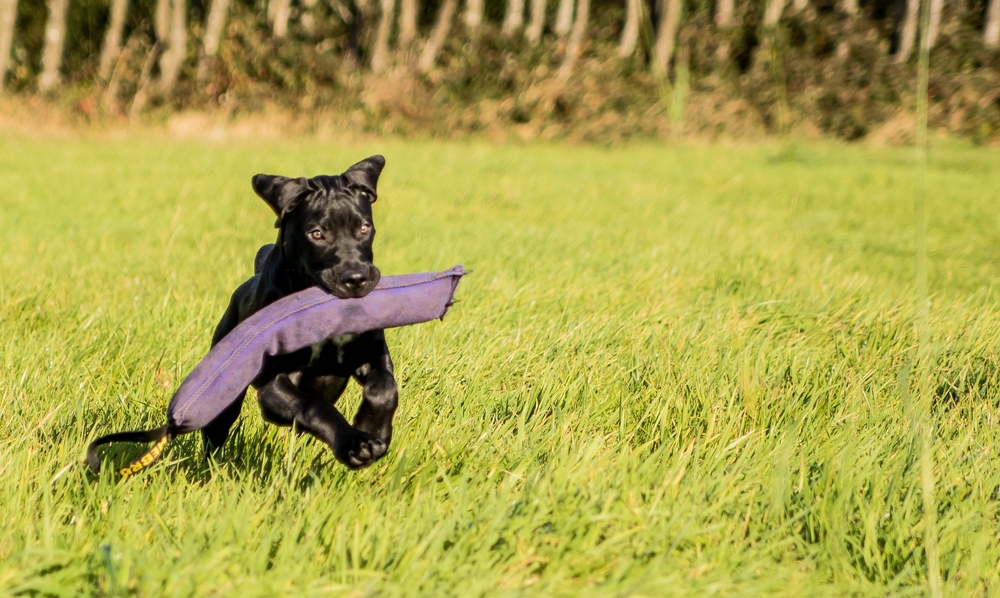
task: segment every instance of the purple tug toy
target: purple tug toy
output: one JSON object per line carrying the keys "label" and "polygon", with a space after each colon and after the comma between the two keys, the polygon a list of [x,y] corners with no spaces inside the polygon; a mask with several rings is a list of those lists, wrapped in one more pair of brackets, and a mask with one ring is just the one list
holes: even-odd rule
{"label": "purple tug toy", "polygon": [[95,474],[100,471],[99,446],[114,442],[156,442],[145,454],[119,470],[120,475],[129,476],[158,461],[168,442],[178,435],[198,430],[207,425],[237,399],[241,391],[251,384],[261,370],[266,357],[290,353],[342,334],[358,334],[372,330],[404,326],[443,318],[452,302],[455,289],[465,272],[460,265],[447,271],[382,277],[375,289],[363,298],[338,298],[319,288],[312,287],[276,301],[242,322],[212,348],[181,384],[169,403],[166,424],[153,430],[114,433],[95,440],[88,446],[86,464]]}

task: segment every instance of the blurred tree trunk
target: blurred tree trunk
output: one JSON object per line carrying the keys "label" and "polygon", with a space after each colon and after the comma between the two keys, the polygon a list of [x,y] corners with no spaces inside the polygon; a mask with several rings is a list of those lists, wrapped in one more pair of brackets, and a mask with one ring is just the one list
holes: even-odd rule
{"label": "blurred tree trunk", "polygon": [[544,26],[545,16],[546,0],[531,0],[531,21],[525,33],[528,40],[532,45],[537,44],[540,40]]}
{"label": "blurred tree trunk", "polygon": [[39,78],[38,87],[41,92],[46,92],[59,85],[61,77],[60,73],[66,30],[66,17],[68,9],[68,0],[48,0],[48,15],[45,30],[44,46],[42,60],[42,72]]}
{"label": "blurred tree trunk", "polygon": [[302,0],[301,4],[300,21],[304,32],[309,36],[314,36],[316,24],[314,13],[315,8],[318,3],[318,0]]}
{"label": "blurred tree trunk", "polygon": [[902,30],[900,36],[900,43],[895,58],[895,62],[902,63],[908,60],[909,56],[912,52],[915,45],[919,16],[920,0],[906,0],[906,13]]}
{"label": "blurred tree trunk", "polygon": [[379,73],[383,72],[386,66],[388,51],[388,45],[392,22],[395,12],[395,0],[381,0],[381,13],[372,55],[371,65],[374,72]]}
{"label": "blurred tree trunk", "polygon": [[142,110],[148,98],[148,89],[153,68],[157,59],[160,55],[162,46],[165,42],[157,40],[149,50],[143,64],[137,84],[137,88],[128,112],[128,117],[131,122],[135,122]]}
{"label": "blurred tree trunk", "polygon": [[3,93],[5,76],[9,67],[13,37],[16,19],[17,5],[17,0],[0,0],[0,93]]}
{"label": "blurred tree trunk", "polygon": [[169,35],[170,21],[170,0],[157,0],[154,12],[154,32],[157,40],[165,43]]}
{"label": "blurred tree trunk", "polygon": [[717,27],[721,29],[726,29],[732,26],[734,9],[734,0],[718,0],[714,20]]}
{"label": "blurred tree trunk", "polygon": [[754,61],[758,64],[765,64],[772,54],[776,47],[777,26],[782,16],[788,0],[767,0],[765,11],[763,17],[761,43],[755,51]]}
{"label": "blurred tree trunk", "polygon": [[330,4],[337,10],[347,28],[346,47],[343,52],[342,64],[347,69],[352,69],[360,66],[369,14],[369,0],[357,0],[347,3],[336,0],[331,0]]}
{"label": "blurred tree trunk", "polygon": [[714,21],[716,26],[723,35],[719,46],[716,51],[716,59],[720,62],[728,62],[730,53],[730,41],[728,35],[733,23],[734,4],[734,0],[718,0],[714,17]]}
{"label": "blurred tree trunk", "polygon": [[417,36],[417,17],[418,9],[416,0],[401,0],[401,8],[399,20],[399,33],[398,44],[402,49],[407,50],[412,46]]}
{"label": "blurred tree trunk", "polygon": [[507,0],[507,10],[502,30],[504,34],[510,35],[518,31],[523,25],[524,0]]}
{"label": "blurred tree trunk", "polygon": [[[793,0],[792,5],[794,13],[799,13],[805,11],[808,7],[808,0]],[[854,2],[856,6],[857,0],[848,0],[848,2]]]}
{"label": "blurred tree trunk", "polygon": [[618,53],[620,58],[626,58],[631,56],[634,52],[637,44],[639,33],[639,14],[640,8],[639,4],[640,0],[625,0],[626,4],[626,17],[620,40]]}
{"label": "blurred tree trunk", "polygon": [[281,39],[287,34],[288,22],[290,11],[290,0],[272,0],[270,5],[273,6],[272,11],[272,33],[275,38]]}
{"label": "blurred tree trunk", "polygon": [[936,39],[939,33],[943,6],[943,0],[930,0],[930,15],[926,39],[926,44],[928,49],[932,49],[936,43]]}
{"label": "blurred tree trunk", "polygon": [[178,78],[185,56],[187,35],[186,22],[186,0],[170,0],[170,25],[169,36],[166,46],[166,50],[160,55],[160,78],[158,86],[159,93],[166,95],[172,92]]}
{"label": "blurred tree trunk", "polygon": [[774,28],[778,23],[784,10],[786,4],[786,0],[768,0],[763,22],[764,28]]}
{"label": "blurred tree trunk", "polygon": [[850,39],[854,31],[855,20],[859,10],[858,0],[843,0],[841,6],[842,10],[847,16],[842,25],[841,40],[838,44],[836,54],[837,58],[843,60],[847,58],[850,52]]}
{"label": "blurred tree trunk", "polygon": [[466,10],[464,14],[464,21],[468,30],[473,33],[477,32],[482,22],[484,4],[484,0],[466,0]]}
{"label": "blurred tree trunk", "polygon": [[[1000,0],[990,0],[989,6],[987,12],[987,18],[984,31],[983,42],[987,47],[994,48],[1000,47]],[[0,51],[2,51],[2,46],[0,46]],[[0,69],[1,74],[3,69]]]}
{"label": "blurred tree trunk", "polygon": [[229,0],[212,0],[210,9],[206,20],[205,33],[203,39],[203,47],[197,70],[197,81],[204,81],[207,76],[210,63],[217,53],[228,10]]}
{"label": "blurred tree trunk", "polygon": [[106,82],[109,78],[115,61],[120,53],[122,36],[128,5],[128,0],[112,0],[109,22],[99,61],[99,79]]}
{"label": "blurred tree trunk", "polygon": [[565,36],[570,30],[572,26],[573,16],[573,0],[560,0],[557,12],[556,19],[553,30],[559,37]]}
{"label": "blurred tree trunk", "polygon": [[578,0],[576,10],[576,17],[568,42],[566,52],[562,62],[558,76],[559,80],[567,80],[571,75],[576,62],[578,60],[589,19],[589,14],[590,0]]}
{"label": "blurred tree trunk", "polygon": [[666,0],[664,9],[661,15],[657,33],[656,43],[653,54],[652,68],[655,73],[666,76],[675,48],[681,10],[681,0]]}
{"label": "blurred tree trunk", "polygon": [[418,62],[418,68],[421,72],[426,73],[430,72],[433,68],[440,49],[448,35],[456,8],[457,0],[445,0],[439,11],[437,21]]}

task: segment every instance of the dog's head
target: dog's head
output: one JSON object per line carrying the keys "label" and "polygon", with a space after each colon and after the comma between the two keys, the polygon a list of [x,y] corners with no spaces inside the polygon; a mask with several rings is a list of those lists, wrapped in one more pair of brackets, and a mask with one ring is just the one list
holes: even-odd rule
{"label": "dog's head", "polygon": [[374,266],[372,246],[375,233],[371,205],[377,198],[376,185],[386,160],[381,156],[376,155],[359,162],[340,175],[293,179],[281,176],[258,174],[251,179],[254,190],[277,214],[280,250],[289,267],[308,280],[342,298],[362,297],[371,291],[380,280],[380,271]]}

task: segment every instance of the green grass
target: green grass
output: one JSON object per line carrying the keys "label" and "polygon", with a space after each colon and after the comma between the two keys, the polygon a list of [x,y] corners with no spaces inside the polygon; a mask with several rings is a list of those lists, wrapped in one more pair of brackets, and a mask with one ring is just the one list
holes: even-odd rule
{"label": "green grass", "polygon": [[[899,380],[914,352],[913,150],[831,145],[561,147],[389,141],[344,146],[307,141],[201,143],[172,141],[151,133],[111,138],[0,138],[0,575],[0,593],[39,595],[427,595],[653,596],[778,594],[791,596],[922,595],[927,579],[916,420],[901,397]],[[310,174],[335,172],[376,151],[388,157],[376,209],[376,259],[386,274],[441,269],[460,262],[470,271],[446,320],[389,332],[402,393],[394,442],[387,457],[367,471],[347,472],[320,443],[263,423],[254,402],[248,401],[237,432],[216,463],[200,460],[197,435],[184,436],[152,470],[118,484],[109,473],[93,478],[78,465],[87,442],[100,433],[160,425],[172,391],[203,354],[231,290],[250,273],[254,250],[274,238],[273,217],[248,186],[253,173]],[[998,151],[945,144],[932,150],[928,174],[931,391],[937,534],[945,589],[950,594],[994,596],[1000,586],[1000,439],[999,168]],[[120,464],[141,449],[125,447],[107,453]],[[352,412],[359,398],[356,385],[342,399]]]}

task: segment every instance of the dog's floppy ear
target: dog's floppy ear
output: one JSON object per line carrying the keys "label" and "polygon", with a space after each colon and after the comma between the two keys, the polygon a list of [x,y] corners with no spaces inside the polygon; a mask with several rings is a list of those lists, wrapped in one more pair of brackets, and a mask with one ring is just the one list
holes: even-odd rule
{"label": "dog's floppy ear", "polygon": [[371,201],[374,202],[377,197],[376,189],[380,174],[385,165],[385,160],[383,156],[379,155],[374,155],[351,166],[343,175],[350,183],[361,186],[370,192]]}
{"label": "dog's floppy ear", "polygon": [[279,225],[282,218],[295,204],[307,187],[306,180],[302,178],[293,179],[277,175],[257,174],[252,179],[252,186],[254,190],[272,209],[278,217],[275,227]]}

